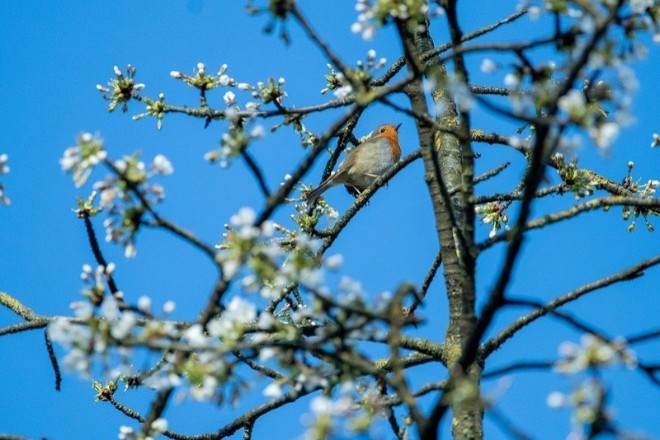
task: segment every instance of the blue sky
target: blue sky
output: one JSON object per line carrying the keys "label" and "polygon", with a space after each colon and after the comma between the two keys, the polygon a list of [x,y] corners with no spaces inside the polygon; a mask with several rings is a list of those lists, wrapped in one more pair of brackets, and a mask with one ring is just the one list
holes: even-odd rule
{"label": "blue sky", "polygon": [[[107,83],[114,66],[136,65],[138,82],[146,83],[145,94],[154,97],[163,91],[168,102],[195,106],[195,91],[169,77],[171,69],[189,73],[202,60],[210,72],[227,62],[232,77],[252,83],[271,77],[285,77],[289,104],[303,106],[322,102],[326,61],[294,22],[286,25],[292,41],[289,46],[261,32],[268,18],[246,16],[241,1],[123,1],[107,2],[0,2],[0,152],[9,154],[11,174],[0,177],[13,204],[0,210],[0,287],[43,315],[69,314],[69,303],[80,299],[80,267],[94,261],[81,223],[71,211],[76,195],[86,196],[90,188],[77,190],[57,164],[64,150],[83,131],[100,133],[112,158],[140,150],[145,161],[162,152],[174,163],[175,174],[162,180],[168,197],[161,208],[164,214],[211,243],[221,241],[222,225],[243,205],[259,209],[263,202],[258,188],[241,161],[224,170],[203,161],[203,153],[215,147],[226,124],[215,123],[204,129],[201,121],[179,116],[167,117],[160,132],[151,118],[133,122],[130,116],[144,110],[132,102],[126,115],[118,111],[110,114],[94,85]],[[344,272],[360,280],[370,294],[393,289],[403,280],[420,284],[438,248],[421,162],[406,168],[362,210],[329,252],[345,255]],[[0,338],[0,431],[31,437],[114,439],[121,424],[132,424],[109,405],[94,402],[90,384],[71,374],[65,374],[62,391],[57,393],[40,331]],[[659,253],[660,238],[640,225],[629,234],[617,208],[608,213],[589,213],[575,221],[531,233],[514,275],[510,293],[545,301]],[[191,319],[202,307],[214,276],[213,269],[204,258],[168,234],[146,230],[138,239],[138,258],[126,261],[120,248],[104,243],[105,258],[118,264],[116,279],[129,299],[149,294],[157,306],[172,298],[178,304],[174,318]],[[608,156],[585,141],[579,162],[618,181],[625,176],[627,161],[635,161],[634,175],[643,180],[660,177],[660,151],[649,149],[652,133],[658,131],[656,98],[660,89],[652,67],[660,64],[659,54],[652,45],[649,57],[635,66],[641,86],[635,104],[638,124],[624,130]],[[646,277],[600,291],[569,306],[567,310],[616,336],[657,327],[660,307],[657,297],[660,278],[658,268],[649,270]],[[562,438],[570,430],[568,411],[548,409],[544,400],[550,391],[569,391],[575,379],[537,372],[516,375],[499,401],[503,412],[536,438]],[[311,23],[349,65],[364,58],[371,47],[391,61],[401,55],[392,28],[380,29],[371,43],[348,31],[356,16],[352,0],[336,2],[300,2]],[[660,437],[660,423],[654,415],[660,405],[660,390],[640,374],[613,367],[603,376],[612,386],[612,404],[624,428]],[[579,334],[556,322],[549,320],[530,327],[493,356],[488,366],[494,367],[522,359],[553,359],[562,340],[578,341]],[[254,144],[253,154],[265,170],[270,187],[274,189],[304,154],[295,134],[282,130]],[[237,411],[186,401],[165,413],[171,428],[185,433],[210,432],[234,419]],[[478,173],[509,160],[513,166],[499,179],[484,185],[480,192],[509,190],[521,173],[521,158],[507,148],[479,145]],[[307,411],[308,399],[279,415],[266,417],[255,426],[255,437],[295,438],[301,433],[300,416]],[[377,105],[366,112],[355,131],[362,136],[382,122],[403,122],[400,139],[405,155],[417,149],[413,121]],[[440,340],[446,323],[446,303],[439,277],[421,314],[435,324],[421,327],[419,334]],[[515,8],[484,0],[473,10],[460,10],[467,32],[505,17]],[[504,247],[499,246],[480,257],[478,285],[481,300],[493,283]],[[516,126],[477,111],[474,127],[513,133]],[[527,38],[535,25],[524,19],[508,31],[493,33],[494,41]],[[150,394],[143,392],[118,393],[118,400],[144,413]],[[536,209],[535,216],[573,205],[573,198],[554,198]],[[340,112],[306,119],[307,127],[320,134]],[[497,76],[486,77],[478,71],[480,56],[471,56],[474,83],[499,85]],[[326,193],[341,213],[352,201],[342,189]],[[636,347],[640,359],[657,361],[658,342]],[[441,379],[434,368],[422,367],[412,383]],[[513,309],[500,314],[493,327],[500,328],[524,311]],[[15,316],[0,309],[0,328],[19,321]],[[325,163],[316,164],[305,183],[317,183]],[[436,43],[445,42],[444,22],[433,27]],[[289,226],[290,209],[281,209],[275,218]],[[487,421],[489,439],[507,438]],[[223,107],[221,91],[209,96],[211,106]],[[503,387],[493,381],[484,383],[486,393]],[[257,387],[249,401],[262,402],[261,390]],[[485,239],[489,229],[481,226],[479,236]],[[101,219],[94,224],[101,235]]]}

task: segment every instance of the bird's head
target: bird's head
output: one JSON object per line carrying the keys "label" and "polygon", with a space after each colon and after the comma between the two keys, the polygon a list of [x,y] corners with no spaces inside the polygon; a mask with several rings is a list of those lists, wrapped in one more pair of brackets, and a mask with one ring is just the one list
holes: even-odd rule
{"label": "bird's head", "polygon": [[401,149],[399,145],[398,130],[401,124],[393,125],[395,124],[384,124],[379,126],[369,134],[368,139],[370,140],[387,139],[392,149],[392,155],[394,160],[398,161],[401,155]]}
{"label": "bird's head", "polygon": [[368,136],[369,139],[375,139],[383,137],[389,138],[391,140],[395,140],[398,144],[398,129],[403,124],[396,124],[398,125],[390,124],[382,124],[372,131]]}

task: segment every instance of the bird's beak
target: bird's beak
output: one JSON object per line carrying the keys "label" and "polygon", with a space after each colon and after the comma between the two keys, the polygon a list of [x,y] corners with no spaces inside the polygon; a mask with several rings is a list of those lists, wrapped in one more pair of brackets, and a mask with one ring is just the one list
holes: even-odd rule
{"label": "bird's beak", "polygon": [[395,130],[398,132],[399,129],[402,124],[403,123],[398,123],[400,124],[396,125]]}

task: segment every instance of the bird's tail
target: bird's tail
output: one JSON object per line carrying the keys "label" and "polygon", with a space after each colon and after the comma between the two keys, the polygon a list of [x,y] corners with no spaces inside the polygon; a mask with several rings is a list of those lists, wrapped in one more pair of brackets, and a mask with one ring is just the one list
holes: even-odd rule
{"label": "bird's tail", "polygon": [[307,195],[306,200],[308,206],[311,210],[314,206],[316,201],[321,194],[334,185],[334,179],[331,177],[321,183],[318,187],[314,189]]}

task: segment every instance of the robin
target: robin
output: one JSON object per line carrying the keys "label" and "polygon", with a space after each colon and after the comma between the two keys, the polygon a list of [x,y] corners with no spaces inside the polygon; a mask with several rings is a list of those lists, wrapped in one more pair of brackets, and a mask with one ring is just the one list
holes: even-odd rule
{"label": "robin", "polygon": [[394,165],[401,158],[401,150],[398,139],[398,130],[401,125],[384,124],[379,126],[368,135],[365,140],[349,152],[346,158],[339,166],[338,170],[326,179],[315,189],[310,192],[306,198],[308,205],[312,206],[318,197],[329,188],[343,183],[351,193],[359,195],[372,183]]}

